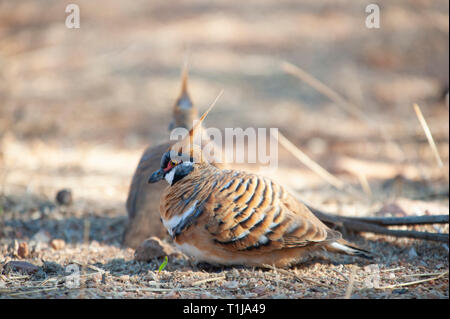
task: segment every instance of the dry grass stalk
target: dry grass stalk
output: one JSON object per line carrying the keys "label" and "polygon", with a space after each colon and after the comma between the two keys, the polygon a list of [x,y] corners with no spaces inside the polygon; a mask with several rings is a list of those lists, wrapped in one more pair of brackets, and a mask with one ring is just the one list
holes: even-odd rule
{"label": "dry grass stalk", "polygon": [[47,283],[56,281],[60,279],[62,277],[50,277],[44,280],[40,283],[39,283],[38,287],[44,287]]}
{"label": "dry grass stalk", "polygon": [[446,272],[430,273],[411,274],[406,274],[401,276],[404,277],[422,277],[427,276],[425,277],[434,276],[439,276],[443,274],[445,275],[448,271]]}
{"label": "dry grass stalk", "polygon": [[293,277],[293,278],[302,283],[305,281],[307,281],[316,285],[327,287],[329,287],[328,286],[317,281],[313,279],[306,277],[301,277],[291,271],[286,270],[281,268],[277,268],[271,265],[265,264],[263,267],[285,275]]}
{"label": "dry grass stalk", "polygon": [[421,125],[424,131],[427,138],[429,144],[435,157],[439,167],[443,167],[443,163],[440,156],[432,135],[428,125],[427,124],[424,117],[418,104],[414,104],[413,106],[416,114]]}
{"label": "dry grass stalk", "polygon": [[[9,294],[9,296],[17,296],[27,294],[40,293],[40,292],[56,290],[61,289],[61,287],[55,286],[57,287],[43,288],[35,290],[31,290],[27,291],[17,292]],[[32,287],[35,288],[39,288],[37,287]]]}
{"label": "dry grass stalk", "polygon": [[369,183],[365,174],[361,173],[357,175],[360,182],[362,188],[366,194],[367,195],[370,197],[372,197],[372,191]]}
{"label": "dry grass stalk", "polygon": [[402,270],[406,267],[404,267],[400,266],[402,267],[397,267],[389,269],[380,270],[380,272],[392,272],[400,270]]}
{"label": "dry grass stalk", "polygon": [[16,276],[6,277],[5,275],[6,280],[11,281],[23,279],[27,279],[31,277],[30,275],[24,275],[20,276]]}
{"label": "dry grass stalk", "polygon": [[344,299],[350,299],[353,291],[354,283],[355,279],[356,269],[355,267],[352,267],[352,270],[350,275],[348,284],[345,295],[344,294]]}
{"label": "dry grass stalk", "polygon": [[279,273],[285,274],[294,278],[298,281],[301,282],[303,282],[302,278],[291,272],[283,269],[282,268],[278,268],[274,266],[266,264],[262,266],[265,268],[270,269],[276,272],[281,272]]}
{"label": "dry grass stalk", "polygon": [[84,268],[91,268],[89,269],[93,270],[97,272],[93,273],[94,274],[98,273],[102,274],[106,273],[106,271],[93,265],[91,265],[76,261],[73,261],[73,263],[77,264],[83,267]]}
{"label": "dry grass stalk", "polygon": [[125,288],[125,291],[135,291],[140,290],[138,291],[157,292],[167,292],[176,291],[174,292],[181,291],[193,291],[199,289],[203,289],[201,288],[193,288],[195,287],[187,288],[154,288],[138,287],[140,288],[135,287],[131,287],[129,288]]}
{"label": "dry grass stalk", "polygon": [[398,155],[402,160],[406,158],[404,151],[397,143],[393,142],[391,137],[380,127],[380,123],[374,121],[363,113],[357,106],[349,102],[336,92],[314,77],[299,67],[287,62],[282,62],[281,68],[287,73],[301,80],[309,85],[320,93],[327,97],[334,102],[344,110],[367,124],[378,131],[389,146],[393,149],[395,149]]}
{"label": "dry grass stalk", "polygon": [[339,279],[337,280],[348,282],[349,280],[349,278],[345,275],[337,270],[332,268],[331,270],[339,275],[345,279],[343,280]]}
{"label": "dry grass stalk", "polygon": [[90,227],[90,221],[87,219],[85,219],[84,222],[83,240],[86,245],[89,241]]}
{"label": "dry grass stalk", "polygon": [[199,286],[205,283],[216,281],[223,280],[227,279],[226,278],[225,276],[218,276],[220,277],[209,278],[201,280],[196,281],[192,283],[191,282],[191,286]]}
{"label": "dry grass stalk", "polygon": [[363,118],[367,121],[370,121],[360,109],[356,106],[346,101],[343,97],[320,81],[308,73],[297,66],[287,62],[282,62],[282,68],[285,72],[290,74],[298,78],[306,83],[316,90],[320,93],[326,96],[333,101],[343,108],[344,110],[358,118]]}
{"label": "dry grass stalk", "polygon": [[323,179],[331,185],[335,187],[340,190],[344,189],[345,184],[340,180],[331,174],[310,158],[296,146],[291,142],[282,134],[278,131],[278,137],[273,135],[274,138],[278,139],[278,141],[300,161],[306,166]]}

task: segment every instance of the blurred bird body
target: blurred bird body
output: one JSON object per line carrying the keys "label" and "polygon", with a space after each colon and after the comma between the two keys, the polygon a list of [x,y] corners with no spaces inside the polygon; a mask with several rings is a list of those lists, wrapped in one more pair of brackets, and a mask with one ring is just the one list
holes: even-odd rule
{"label": "blurred bird body", "polygon": [[184,252],[197,260],[215,264],[228,265],[241,264],[251,266],[258,266],[266,264],[284,266],[299,262],[313,253],[322,250],[360,256],[368,257],[369,253],[351,245],[343,239],[340,233],[327,227],[303,204],[298,201],[280,185],[268,178],[240,171],[219,169],[204,161],[195,147],[191,147],[188,155],[181,150],[192,142],[197,130],[201,130],[201,124],[211,107],[183,141],[173,145],[162,157],[160,168],[151,175],[148,183],[154,183],[164,178],[169,184],[161,198],[160,209],[162,222],[178,247]]}
{"label": "blurred bird body", "polygon": [[160,158],[171,144],[169,143],[162,144],[147,148],[142,156],[132,179],[126,203],[126,207],[128,214],[128,221],[123,238],[123,244],[130,247],[135,248],[144,240],[149,237],[154,236],[162,238],[166,235],[166,231],[158,221],[159,215],[159,203],[161,195],[164,190],[164,186],[159,184],[147,184],[147,176],[152,172],[159,167]]}

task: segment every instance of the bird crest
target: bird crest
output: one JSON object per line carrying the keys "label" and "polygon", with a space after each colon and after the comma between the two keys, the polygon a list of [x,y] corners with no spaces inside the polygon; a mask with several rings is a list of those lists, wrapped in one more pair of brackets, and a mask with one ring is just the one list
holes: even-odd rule
{"label": "bird crest", "polygon": [[182,68],[181,81],[181,90],[179,95],[173,107],[172,121],[169,125],[169,130],[173,130],[174,128],[181,127],[187,129],[191,127],[193,121],[198,118],[198,114],[197,109],[193,103],[190,96],[188,88],[188,63],[187,58]]}
{"label": "bird crest", "polygon": [[199,120],[195,120],[193,126],[183,138],[169,148],[171,157],[179,157],[188,158],[192,161],[198,163],[205,162],[206,158],[203,154],[202,150],[204,145],[202,145],[204,134],[204,129],[202,124],[209,113],[215,105],[223,93],[222,89],[215,99],[206,111],[202,115]]}

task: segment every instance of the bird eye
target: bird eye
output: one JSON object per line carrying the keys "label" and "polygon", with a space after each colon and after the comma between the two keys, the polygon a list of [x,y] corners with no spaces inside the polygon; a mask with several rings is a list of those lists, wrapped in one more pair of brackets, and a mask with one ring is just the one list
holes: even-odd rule
{"label": "bird eye", "polygon": [[169,171],[177,165],[177,163],[175,161],[171,160],[167,163],[167,164],[165,168],[164,169],[165,172],[168,172]]}

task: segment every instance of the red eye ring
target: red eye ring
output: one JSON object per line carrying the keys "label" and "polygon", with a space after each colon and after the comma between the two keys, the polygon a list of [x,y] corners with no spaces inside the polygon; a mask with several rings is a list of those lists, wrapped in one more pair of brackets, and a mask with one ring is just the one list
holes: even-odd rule
{"label": "red eye ring", "polygon": [[164,171],[167,172],[171,170],[175,165],[176,167],[176,165],[173,161],[169,161],[166,168],[164,168]]}

